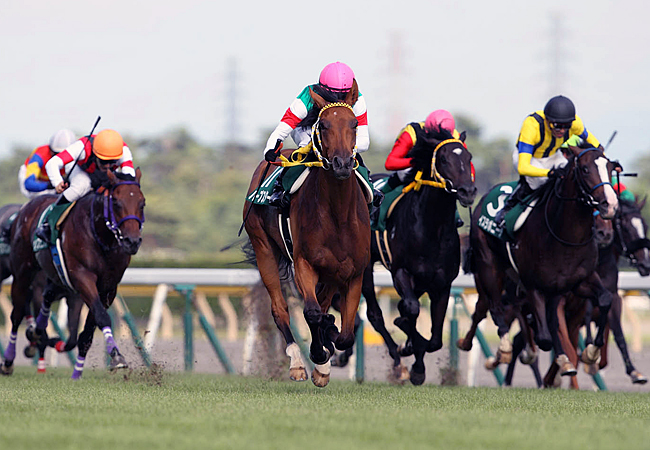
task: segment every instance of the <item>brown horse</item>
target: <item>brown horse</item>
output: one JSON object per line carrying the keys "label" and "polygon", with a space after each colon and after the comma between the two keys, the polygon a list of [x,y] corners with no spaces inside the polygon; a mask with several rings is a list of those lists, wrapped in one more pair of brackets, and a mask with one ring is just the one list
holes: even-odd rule
{"label": "brown horse", "polygon": [[[43,295],[43,303],[36,321],[36,336],[61,352],[71,350],[76,347],[78,341],[79,353],[72,379],[80,379],[86,355],[91,345],[95,328],[100,327],[106,339],[106,348],[111,358],[111,368],[128,367],[112,336],[111,321],[107,311],[115,297],[117,286],[130,262],[131,256],[137,252],[141,243],[141,228],[144,221],[144,211],[145,199],[140,189],[141,172],[138,167],[135,179],[108,172],[108,186],[78,200],[60,229],[61,255],[67,269],[65,276],[60,276],[54,265],[52,255],[49,249],[33,252],[32,241],[39,217],[46,207],[56,200],[55,196],[36,197],[22,208],[17,218],[12,243],[11,262],[14,278],[11,291],[14,304],[26,304],[30,295],[30,287],[36,275],[42,270],[48,278]],[[66,344],[57,339],[49,340],[45,331],[52,302],[64,295],[78,294],[90,309],[83,332],[77,337],[76,323],[71,324],[70,336]],[[5,360],[5,366],[10,366],[14,362]]]}
{"label": "brown horse", "polygon": [[[511,245],[484,232],[475,224],[480,214],[480,205],[474,215],[470,235],[469,265],[474,273],[479,297],[471,329],[458,344],[461,349],[469,351],[477,324],[484,318],[488,308],[496,312],[493,316],[500,317],[501,301],[506,276],[512,276],[525,289],[526,300],[534,314],[535,340],[541,349],[547,351],[554,349],[557,356],[565,355],[557,333],[558,323],[556,309],[561,296],[572,291],[578,295],[592,299],[606,314],[612,302],[612,295],[604,286],[596,270],[598,251],[593,232],[593,209],[596,208],[605,219],[612,219],[619,205],[611,184],[611,173],[616,164],[607,159],[601,149],[585,149],[571,147],[563,151],[568,160],[566,167],[557,170],[558,176],[539,189],[541,197]],[[500,353],[510,356],[512,348],[507,336],[508,325],[498,323],[501,340]],[[606,317],[599,319],[596,346],[603,347],[606,321]],[[510,358],[504,358],[503,362],[509,362]]]}
{"label": "brown horse", "polygon": [[[293,260],[296,284],[304,302],[304,315],[311,332],[310,358],[316,364],[311,379],[316,386],[323,387],[329,382],[330,358],[334,352],[334,346],[343,351],[354,344],[354,321],[360,299],[363,272],[369,261],[370,235],[369,214],[366,199],[354,173],[356,164],[355,147],[357,121],[351,109],[359,97],[356,81],[342,103],[328,103],[314,92],[310,93],[316,107],[321,110],[312,135],[313,146],[320,151],[324,168],[312,168],[303,185],[292,197],[289,214],[293,244]],[[282,293],[279,271],[290,257],[285,250],[278,222],[279,211],[275,208],[246,203],[244,207],[244,217],[251,207],[245,226],[253,248],[262,280],[271,298],[273,317],[287,344],[286,352],[290,359],[290,378],[299,382],[308,379],[305,365],[291,331],[289,311]],[[341,296],[341,332],[334,324],[334,316],[326,314],[337,291]],[[260,183],[264,167],[262,162],[254,173],[248,193],[250,195]]]}

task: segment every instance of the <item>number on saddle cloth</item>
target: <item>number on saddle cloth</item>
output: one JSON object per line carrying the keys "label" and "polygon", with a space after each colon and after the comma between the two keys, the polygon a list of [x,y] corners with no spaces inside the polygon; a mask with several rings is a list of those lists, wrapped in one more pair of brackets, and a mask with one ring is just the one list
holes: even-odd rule
{"label": "number on saddle cloth", "polygon": [[[482,205],[482,209],[477,224],[480,228],[489,234],[499,238],[505,239],[514,237],[516,230],[520,228],[523,222],[518,220],[523,213],[532,210],[527,207],[529,206],[533,207],[536,202],[530,200],[535,194],[528,196],[523,201],[516,204],[506,213],[505,220],[505,227],[502,228],[498,226],[495,220],[495,216],[505,205],[507,199],[514,190],[517,185],[517,181],[505,183],[495,186],[487,195]],[[523,220],[527,219],[528,214],[523,216]]]}

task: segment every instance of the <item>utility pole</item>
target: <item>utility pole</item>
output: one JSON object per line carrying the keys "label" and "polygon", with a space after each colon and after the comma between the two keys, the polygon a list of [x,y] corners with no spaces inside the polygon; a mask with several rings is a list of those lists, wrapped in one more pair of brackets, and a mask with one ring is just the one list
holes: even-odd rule
{"label": "utility pole", "polygon": [[241,138],[240,131],[240,125],[239,121],[240,117],[240,103],[239,80],[240,76],[236,57],[230,56],[226,63],[226,68],[225,83],[226,89],[225,96],[226,100],[225,105],[225,134],[227,146],[238,146],[242,144],[237,141]]}
{"label": "utility pole", "polygon": [[406,83],[404,69],[403,37],[401,31],[392,31],[389,37],[389,105],[388,128],[387,132],[391,135],[396,135],[403,126],[405,122],[403,101],[404,97],[404,87]]}
{"label": "utility pole", "polygon": [[549,55],[548,94],[547,98],[567,92],[566,77],[567,73],[566,68],[567,54],[563,42],[568,38],[563,15],[557,11],[550,13]]}

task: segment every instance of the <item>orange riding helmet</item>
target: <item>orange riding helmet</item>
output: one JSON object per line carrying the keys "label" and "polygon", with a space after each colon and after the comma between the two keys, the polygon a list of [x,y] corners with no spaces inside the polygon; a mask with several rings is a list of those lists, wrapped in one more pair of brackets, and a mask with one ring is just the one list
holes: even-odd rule
{"label": "orange riding helmet", "polygon": [[96,156],[98,158],[102,160],[117,160],[121,158],[123,154],[124,141],[119,133],[110,129],[106,129],[99,132],[95,137],[93,143],[93,152]]}

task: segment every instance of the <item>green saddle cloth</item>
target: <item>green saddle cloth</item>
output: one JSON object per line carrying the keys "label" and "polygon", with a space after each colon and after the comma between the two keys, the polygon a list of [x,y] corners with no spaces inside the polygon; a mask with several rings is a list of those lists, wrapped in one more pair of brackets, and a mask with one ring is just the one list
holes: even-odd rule
{"label": "green saddle cloth", "polygon": [[400,185],[393,189],[387,183],[389,176],[376,180],[373,184],[374,188],[380,191],[384,194],[384,199],[381,205],[377,219],[371,223],[371,229],[374,231],[384,231],[386,227],[386,220],[390,209],[393,203],[395,203],[402,193],[404,186]]}
{"label": "green saddle cloth", "polygon": [[32,247],[34,252],[46,249],[51,245],[56,245],[56,242],[59,237],[59,230],[56,225],[61,217],[65,212],[73,207],[76,202],[60,205],[51,204],[45,209],[39,218],[37,228],[47,221],[50,225],[51,235],[50,243],[45,242],[34,234],[32,238]]}
{"label": "green saddle cloth", "polygon": [[[497,185],[488,193],[482,205],[481,214],[478,219],[477,223],[480,228],[486,232],[498,238],[504,239],[513,238],[515,233],[514,228],[518,218],[526,209],[529,202],[537,196],[533,193],[527,197],[521,202],[516,204],[511,210],[506,213],[505,220],[505,228],[499,227],[494,220],[497,212],[503,208],[508,197],[512,193],[518,182],[514,181]],[[504,236],[504,228],[506,234]]]}
{"label": "green saddle cloth", "polygon": [[[253,191],[246,199],[246,200],[255,204],[264,205],[269,205],[269,198],[277,179],[285,168],[277,167],[266,180],[262,183],[257,191]],[[304,166],[294,166],[286,168],[286,171],[282,178],[282,185],[285,192],[290,192],[296,182],[298,182],[300,177],[304,174],[304,176],[300,182],[301,184],[307,176],[306,170],[322,170],[317,168],[311,168]],[[368,186],[372,186],[369,176],[368,170],[364,166],[359,166],[356,171]]]}

